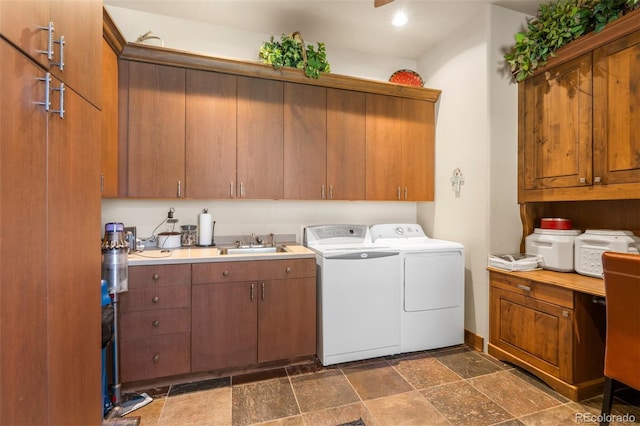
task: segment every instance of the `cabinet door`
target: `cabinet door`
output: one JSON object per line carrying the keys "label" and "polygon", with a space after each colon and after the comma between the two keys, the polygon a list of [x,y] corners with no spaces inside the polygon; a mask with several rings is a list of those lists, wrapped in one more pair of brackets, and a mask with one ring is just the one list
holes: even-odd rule
{"label": "cabinet door", "polygon": [[191,198],[218,199],[230,198],[234,196],[236,179],[236,121],[237,77],[232,75],[192,70],[187,70],[186,101],[186,197]]}
{"label": "cabinet door", "polygon": [[[64,45],[54,44],[54,57],[50,65],[51,72],[62,81],[97,107],[102,108],[102,62],[103,6],[101,0],[50,0],[51,8],[51,21],[55,24],[54,39],[58,41],[64,36]],[[64,64],[62,68],[58,65],[62,60]],[[61,47],[64,52],[61,56]]]}
{"label": "cabinet door", "polygon": [[316,285],[315,278],[294,278],[290,279],[259,282],[260,294],[258,325],[258,362],[264,362],[316,354]]}
{"label": "cabinet door", "polygon": [[401,200],[402,163],[402,119],[401,98],[383,95],[367,94],[366,99],[366,200]]}
{"label": "cabinet door", "polygon": [[326,88],[294,83],[284,83],[284,199],[317,199],[326,198],[326,143],[327,129],[326,98]]}
{"label": "cabinet door", "polygon": [[237,155],[237,197],[257,199],[283,199],[283,82],[249,77],[238,77]]}
{"label": "cabinet door", "polygon": [[257,360],[257,286],[255,282],[236,283],[197,284],[192,287],[192,315],[191,364],[193,372],[255,364]]}
{"label": "cabinet door", "polygon": [[[38,79],[44,77],[45,72],[7,43],[4,39],[0,39],[0,228],[2,253],[0,257],[0,310],[2,317],[0,324],[1,347],[0,366],[0,424],[47,424],[47,366],[47,284],[46,161],[46,132],[47,114],[39,103],[45,100],[45,84]],[[8,4],[3,4],[1,17],[5,18]]]}
{"label": "cabinet door", "polygon": [[432,201],[434,197],[434,160],[435,150],[434,106],[432,102],[408,99],[402,99],[402,174],[403,190],[402,199],[406,201]]}
{"label": "cabinet door", "polygon": [[[594,182],[603,184],[640,183],[640,122],[639,118],[640,104],[640,32],[636,32],[594,51],[594,135]],[[630,197],[637,197],[640,188],[631,189]]]}
{"label": "cabinet door", "polygon": [[185,179],[185,69],[135,62],[129,62],[128,77],[129,86],[128,97],[128,196],[133,197],[160,198],[177,198],[184,196],[181,189]]}
{"label": "cabinet door", "polygon": [[118,61],[116,53],[112,50],[109,44],[103,38],[103,98],[102,121],[101,180],[101,190],[103,198],[118,197],[118,170],[119,164],[118,160],[119,156],[118,145]]}
{"label": "cabinet door", "polygon": [[525,81],[524,86],[524,125],[521,130],[523,139],[520,150],[520,170],[524,175],[524,190],[584,186],[592,184],[592,87],[591,54],[587,54],[558,66]]}
{"label": "cabinet door", "polygon": [[[100,305],[94,301],[100,300],[101,259],[100,250],[85,249],[75,250],[71,256],[63,242],[69,240],[70,235],[77,235],[88,241],[99,241],[101,237],[100,216],[100,156],[101,118],[100,111],[71,89],[67,87],[64,93],[64,119],[57,114],[50,114],[48,122],[48,150],[47,179],[48,193],[47,214],[48,218],[47,243],[48,292],[47,301],[48,326],[47,330],[49,370],[48,374],[49,414],[51,423],[68,424],[89,424],[97,420],[94,416],[99,414],[91,408],[101,406],[100,377],[96,375],[78,374],[78,359],[82,359],[83,368],[87,371],[99,371],[101,367],[100,332]],[[69,387],[78,391],[84,397],[75,399],[61,396],[59,390]],[[59,93],[53,90],[52,107],[55,111],[61,109]],[[59,87],[61,83],[53,78],[52,87]]]}
{"label": "cabinet door", "polygon": [[0,3],[0,33],[36,61],[46,68],[50,65],[46,53],[48,42],[48,34],[47,30],[40,29],[40,27],[47,27],[50,21],[50,5],[48,0],[36,1],[12,0],[2,0]]}
{"label": "cabinet door", "polygon": [[326,145],[327,167],[327,198],[338,200],[365,200],[365,167],[366,153],[365,116],[366,110],[365,93],[359,92],[327,88],[327,141]]}
{"label": "cabinet door", "polygon": [[573,382],[573,340],[572,326],[573,310],[548,303],[520,294],[506,291],[491,285],[490,292],[491,313],[490,336],[491,343],[539,369],[569,383]]}

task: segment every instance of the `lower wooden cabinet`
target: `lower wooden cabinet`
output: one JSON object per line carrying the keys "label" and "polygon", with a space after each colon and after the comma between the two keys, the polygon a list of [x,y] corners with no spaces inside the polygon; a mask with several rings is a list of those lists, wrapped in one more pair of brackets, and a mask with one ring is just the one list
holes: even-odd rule
{"label": "lower wooden cabinet", "polygon": [[191,371],[190,359],[191,321],[190,313],[191,299],[190,285],[191,281],[191,265],[187,264],[173,265],[133,266],[129,268],[128,292],[119,293],[119,322],[118,326],[119,340],[120,381],[124,383],[187,373]]}
{"label": "lower wooden cabinet", "polygon": [[579,400],[602,393],[605,331],[605,308],[593,301],[593,296],[549,283],[519,277],[515,274],[490,271],[490,334],[489,353],[499,359],[520,366],[537,376],[563,395],[573,400]]}
{"label": "lower wooden cabinet", "polygon": [[264,362],[314,355],[316,351],[316,298],[315,259],[284,260],[193,264],[191,365],[193,372],[246,366]]}

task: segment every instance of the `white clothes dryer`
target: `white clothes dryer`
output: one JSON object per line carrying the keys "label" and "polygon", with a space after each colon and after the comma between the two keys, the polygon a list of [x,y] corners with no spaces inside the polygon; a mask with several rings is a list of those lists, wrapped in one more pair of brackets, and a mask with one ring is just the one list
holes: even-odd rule
{"label": "white clothes dryer", "polygon": [[374,244],[399,249],[401,265],[401,336],[400,349],[402,353],[446,347],[464,343],[464,247],[460,243],[428,238],[419,224],[377,224],[370,227],[371,236]]}

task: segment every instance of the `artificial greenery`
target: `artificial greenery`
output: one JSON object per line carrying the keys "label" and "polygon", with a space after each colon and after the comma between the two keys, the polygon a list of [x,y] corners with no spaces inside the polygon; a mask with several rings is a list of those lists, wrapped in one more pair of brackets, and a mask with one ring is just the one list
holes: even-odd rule
{"label": "artificial greenery", "polygon": [[276,69],[283,67],[293,67],[304,70],[305,75],[310,78],[318,79],[321,72],[330,73],[330,66],[327,60],[325,47],[324,43],[318,42],[315,47],[312,45],[306,45],[297,31],[291,35],[282,35],[280,41],[276,41],[272,36],[270,41],[264,42],[260,49],[259,55],[263,62],[271,65]]}
{"label": "artificial greenery", "polygon": [[537,16],[528,21],[527,30],[515,34],[515,43],[509,52],[504,55],[504,59],[509,66],[512,74],[516,81],[521,81],[533,73],[535,69],[546,64],[548,58],[554,56],[554,51],[564,45],[592,31],[599,32],[610,22],[635,9],[640,8],[640,0],[560,0],[539,5]]}

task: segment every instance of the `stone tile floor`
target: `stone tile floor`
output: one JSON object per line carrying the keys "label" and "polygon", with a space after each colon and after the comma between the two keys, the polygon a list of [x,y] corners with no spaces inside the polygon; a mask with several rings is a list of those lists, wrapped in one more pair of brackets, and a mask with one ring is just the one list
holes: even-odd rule
{"label": "stone tile floor", "polygon": [[[259,373],[212,379],[152,389],[131,390],[133,395],[146,391],[155,399],[152,403],[131,413],[127,417],[140,417],[141,426],[182,425],[337,425],[362,420],[366,426],[381,425],[533,425],[596,424],[603,396],[573,403],[522,370],[463,346],[437,350],[413,353],[324,367],[319,364],[300,365]],[[617,424],[640,423],[640,410],[636,393],[627,392],[626,401],[617,397],[614,403],[614,413],[620,416]]]}

